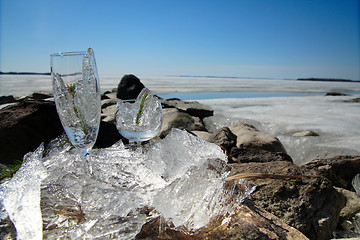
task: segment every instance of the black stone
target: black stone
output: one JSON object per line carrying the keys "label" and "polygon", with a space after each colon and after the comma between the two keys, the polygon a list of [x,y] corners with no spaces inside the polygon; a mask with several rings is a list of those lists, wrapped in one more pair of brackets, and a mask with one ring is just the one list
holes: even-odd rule
{"label": "black stone", "polygon": [[11,95],[7,96],[0,96],[0,105],[10,103],[12,103],[16,102],[16,99]]}
{"label": "black stone", "polygon": [[95,145],[95,147],[102,148],[106,148],[111,146],[117,142],[121,139],[122,139],[124,143],[126,142],[125,138],[122,137],[118,131],[115,124],[107,122],[101,121],[100,125],[99,130],[98,136]]}
{"label": "black stone", "polygon": [[25,154],[36,149],[42,142],[47,143],[58,136],[64,131],[59,119],[54,102],[41,100],[28,100],[26,99],[13,105],[4,108],[0,110],[0,163],[5,164],[11,164],[15,161],[22,160]]}
{"label": "black stone", "polygon": [[135,76],[131,74],[129,75],[125,75],[121,80],[118,86],[117,93],[117,98],[124,100],[134,99],[138,96],[141,91],[145,86],[141,83],[140,79]]}

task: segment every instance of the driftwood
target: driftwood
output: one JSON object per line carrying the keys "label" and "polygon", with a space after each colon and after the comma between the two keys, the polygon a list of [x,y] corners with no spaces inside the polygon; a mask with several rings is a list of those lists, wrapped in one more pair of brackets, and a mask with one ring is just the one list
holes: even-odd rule
{"label": "driftwood", "polygon": [[281,179],[286,179],[305,178],[317,178],[321,176],[307,175],[284,175],[274,174],[256,173],[240,173],[242,174],[238,174],[225,178],[226,181],[232,181],[242,179],[252,180],[262,178]]}

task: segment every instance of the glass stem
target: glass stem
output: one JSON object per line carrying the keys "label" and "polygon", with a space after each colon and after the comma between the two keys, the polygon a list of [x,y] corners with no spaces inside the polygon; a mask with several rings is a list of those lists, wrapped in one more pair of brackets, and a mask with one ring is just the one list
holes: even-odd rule
{"label": "glass stem", "polygon": [[129,144],[128,142],[127,147],[129,150],[135,150],[141,147],[141,142],[138,142],[129,140]]}
{"label": "glass stem", "polygon": [[83,161],[85,173],[90,174],[88,175],[92,175],[92,167],[89,161],[89,156],[87,156],[91,153],[86,149],[82,149],[80,155],[81,160]]}

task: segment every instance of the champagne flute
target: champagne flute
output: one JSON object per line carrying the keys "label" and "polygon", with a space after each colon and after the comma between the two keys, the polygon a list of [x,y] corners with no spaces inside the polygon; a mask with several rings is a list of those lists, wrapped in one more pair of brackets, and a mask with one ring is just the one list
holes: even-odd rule
{"label": "champagne flute", "polygon": [[93,49],[89,48],[88,51],[76,52],[66,52],[51,54],[51,73],[53,88],[53,92],[57,110],[60,119],[66,133],[73,146],[80,150],[82,156],[86,156],[94,144],[97,138],[100,123],[101,111],[101,105],[99,81]]}

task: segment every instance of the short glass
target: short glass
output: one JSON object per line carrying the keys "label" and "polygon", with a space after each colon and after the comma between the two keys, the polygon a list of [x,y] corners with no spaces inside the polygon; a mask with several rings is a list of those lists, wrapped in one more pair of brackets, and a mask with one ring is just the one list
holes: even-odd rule
{"label": "short glass", "polygon": [[116,118],[116,122],[117,128],[120,134],[124,137],[128,139],[130,143],[137,143],[149,140],[155,137],[160,131],[162,124],[162,110],[161,103],[157,97],[151,94],[148,89],[144,88],[139,95],[136,100],[122,100],[117,102]]}

